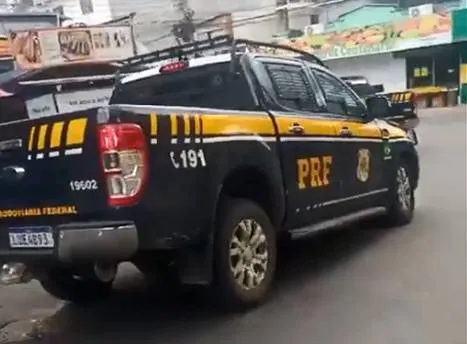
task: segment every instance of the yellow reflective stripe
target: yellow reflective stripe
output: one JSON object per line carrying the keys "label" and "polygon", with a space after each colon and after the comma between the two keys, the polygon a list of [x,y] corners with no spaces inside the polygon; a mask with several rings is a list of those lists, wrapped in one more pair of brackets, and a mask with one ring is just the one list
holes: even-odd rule
{"label": "yellow reflective stripe", "polygon": [[156,136],[158,131],[158,121],[157,114],[155,113],[151,113],[150,116],[151,136]]}
{"label": "yellow reflective stripe", "polygon": [[195,126],[195,134],[196,136],[200,136],[201,134],[201,116],[199,114],[195,114],[194,116]]}
{"label": "yellow reflective stripe", "polygon": [[40,126],[39,131],[39,135],[38,139],[37,148],[39,150],[43,150],[45,147],[45,140],[47,129],[48,124],[44,124]]}
{"label": "yellow reflective stripe", "polygon": [[178,125],[177,114],[172,114],[170,115],[171,131],[171,136],[173,136],[173,137],[178,135]]}
{"label": "yellow reflective stripe", "polygon": [[60,147],[62,135],[64,124],[64,122],[57,122],[53,124],[51,133],[50,144],[50,148],[55,148]]}
{"label": "yellow reflective stripe", "polygon": [[184,117],[184,132],[185,136],[189,136],[190,134],[190,115],[188,114],[184,114],[183,119]]}
{"label": "yellow reflective stripe", "polygon": [[[275,134],[274,126],[270,118],[264,115],[246,114],[202,114],[203,128],[203,135],[215,135],[238,134],[248,134],[271,135]],[[289,122],[294,120],[289,118]]]}
{"label": "yellow reflective stripe", "polygon": [[35,132],[36,127],[34,125],[30,130],[29,134],[28,149],[30,151],[32,151],[33,147],[33,143]]}
{"label": "yellow reflective stripe", "polygon": [[79,119],[74,119],[69,122],[66,139],[66,145],[76,145],[83,144],[84,140],[85,130],[86,130],[87,120],[86,118],[77,118]]}

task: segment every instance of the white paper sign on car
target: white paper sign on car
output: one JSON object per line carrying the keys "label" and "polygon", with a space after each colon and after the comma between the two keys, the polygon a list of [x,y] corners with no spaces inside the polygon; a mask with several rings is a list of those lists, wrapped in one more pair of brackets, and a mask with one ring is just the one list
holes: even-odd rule
{"label": "white paper sign on car", "polygon": [[58,108],[59,113],[66,113],[78,111],[106,105],[108,104],[112,93],[113,88],[99,88],[90,90],[59,93],[56,94],[56,100]]}
{"label": "white paper sign on car", "polygon": [[57,115],[58,113],[54,103],[53,96],[52,94],[46,94],[26,101],[25,103],[29,118],[32,119]]}

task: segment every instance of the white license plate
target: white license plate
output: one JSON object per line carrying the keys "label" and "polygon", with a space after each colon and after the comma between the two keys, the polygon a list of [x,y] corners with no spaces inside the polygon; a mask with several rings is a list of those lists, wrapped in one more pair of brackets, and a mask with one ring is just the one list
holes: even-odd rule
{"label": "white license plate", "polygon": [[10,248],[52,248],[55,246],[54,239],[51,227],[45,226],[39,227],[24,227],[10,228],[9,234]]}

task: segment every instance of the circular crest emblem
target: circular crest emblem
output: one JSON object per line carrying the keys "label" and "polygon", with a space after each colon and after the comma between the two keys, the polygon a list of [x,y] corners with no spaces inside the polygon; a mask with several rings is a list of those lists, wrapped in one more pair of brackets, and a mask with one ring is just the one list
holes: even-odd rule
{"label": "circular crest emblem", "polygon": [[367,149],[360,149],[357,154],[358,161],[357,162],[357,169],[356,173],[357,179],[361,181],[361,182],[365,182],[369,179],[370,171],[370,151]]}

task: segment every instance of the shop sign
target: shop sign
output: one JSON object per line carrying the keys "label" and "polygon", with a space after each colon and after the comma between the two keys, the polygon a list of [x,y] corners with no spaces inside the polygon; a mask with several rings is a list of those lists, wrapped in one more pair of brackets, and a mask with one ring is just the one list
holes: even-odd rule
{"label": "shop sign", "polygon": [[454,42],[463,41],[467,41],[467,8],[463,8],[463,9],[456,10],[452,12],[453,24],[453,40]]}
{"label": "shop sign", "polygon": [[90,90],[59,93],[56,94],[56,101],[59,113],[66,113],[83,110],[87,109],[106,105],[109,103],[113,88],[99,88]]}
{"label": "shop sign", "polygon": [[9,38],[11,50],[16,60],[16,67],[22,69],[40,68],[45,66],[58,65],[72,63],[101,62],[118,60],[127,58],[135,55],[134,46],[134,39],[130,25],[114,26],[76,27],[64,28],[42,29],[14,32],[10,33]]}
{"label": "shop sign", "polygon": [[106,105],[108,104],[113,90],[113,88],[100,88],[82,91],[67,92],[43,95],[26,101],[26,108],[30,119],[45,117],[88,109]]}
{"label": "shop sign", "polygon": [[25,103],[29,118],[32,119],[57,115],[58,113],[54,103],[53,94],[45,94],[47,95],[40,96],[26,101]]}
{"label": "shop sign", "polygon": [[437,13],[395,22],[371,25],[359,28],[354,28],[343,31],[332,32],[316,35],[303,36],[295,39],[282,40],[278,42],[310,52],[325,60],[344,58],[367,55],[386,53],[403,50],[452,43],[452,21],[450,13]]}

